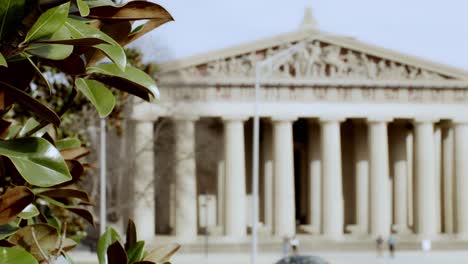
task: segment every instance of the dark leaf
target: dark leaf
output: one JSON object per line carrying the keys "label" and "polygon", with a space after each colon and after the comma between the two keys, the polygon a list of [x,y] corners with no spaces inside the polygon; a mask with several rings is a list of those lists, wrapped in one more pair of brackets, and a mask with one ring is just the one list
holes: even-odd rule
{"label": "dark leaf", "polygon": [[86,71],[85,63],[81,57],[79,55],[75,54],[71,54],[70,56],[63,60],[54,61],[50,60],[44,62],[47,64],[56,67],[56,68],[65,73],[72,75],[80,75],[85,73]]}
{"label": "dark leaf", "polygon": [[90,18],[94,18],[106,21],[113,20],[131,20],[154,19],[164,19],[168,21],[174,20],[168,11],[161,6],[157,4],[145,1],[132,1],[123,6],[105,6],[92,8],[88,17]]}
{"label": "dark leaf", "polygon": [[73,39],[53,40],[46,40],[36,41],[35,43],[55,44],[71,45],[76,46],[92,46],[100,44],[107,43],[107,42],[101,39],[97,38],[82,38],[80,39]]}
{"label": "dark leaf", "polygon": [[104,234],[102,234],[98,241],[97,248],[97,252],[99,263],[106,263],[106,259],[107,251],[108,247],[117,241],[121,242],[121,239],[118,233],[112,228],[108,228]]}
{"label": "dark leaf", "polygon": [[10,32],[16,29],[18,24],[20,23],[22,19],[24,14],[25,0],[0,0],[0,41],[6,35]]}
{"label": "dark leaf", "polygon": [[54,199],[61,198],[74,198],[79,199],[87,203],[91,203],[88,194],[84,191],[79,190],[75,189],[66,189],[68,188],[60,189],[54,189],[47,190],[36,193],[43,196],[47,196]]}
{"label": "dark leaf", "polygon": [[45,105],[33,98],[25,92],[9,84],[0,81],[0,88],[3,88],[7,95],[11,96],[15,98],[16,102],[25,108],[31,111],[41,119],[51,123],[56,126],[60,126],[60,117],[51,109]]}
{"label": "dark leaf", "polygon": [[23,186],[19,186],[13,188],[6,191],[7,192],[0,197],[0,225],[4,225],[14,220],[16,216],[22,212],[24,208],[33,202],[34,198],[34,194],[27,188]]}
{"label": "dark leaf", "polygon": [[125,251],[122,247],[120,243],[116,241],[108,247],[107,252],[107,263],[110,264],[127,264],[127,256]]}
{"label": "dark leaf", "polygon": [[10,62],[8,68],[0,67],[0,80],[13,86],[21,90],[26,90],[34,76],[36,72],[34,68],[28,60],[19,60],[21,61]]}
{"label": "dark leaf", "polygon": [[19,229],[18,227],[10,225],[11,224],[2,224],[4,225],[0,225],[0,240],[2,240],[14,233],[15,231]]}
{"label": "dark leaf", "polygon": [[124,46],[136,40],[141,37],[150,32],[154,29],[168,22],[173,20],[172,18],[170,19],[152,19],[148,21],[144,24],[143,25],[139,31],[133,34],[129,35],[129,37],[120,45]]}
{"label": "dark leaf", "polygon": [[95,226],[95,224],[93,216],[88,210],[82,208],[74,207],[66,207],[66,209],[76,214],[84,219],[89,223],[94,226]]}
{"label": "dark leaf", "polygon": [[130,219],[128,221],[126,235],[125,250],[127,250],[127,251],[136,244],[137,240],[137,236],[136,229],[134,222]]}

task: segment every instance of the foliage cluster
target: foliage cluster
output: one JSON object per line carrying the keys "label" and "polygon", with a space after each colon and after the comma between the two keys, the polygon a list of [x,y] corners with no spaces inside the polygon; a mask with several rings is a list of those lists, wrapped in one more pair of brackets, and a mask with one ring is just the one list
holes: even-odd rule
{"label": "foliage cluster", "polygon": [[[69,263],[73,263],[66,253],[76,246],[76,237],[68,237],[66,216],[57,214],[55,208],[60,208],[68,214],[74,214],[94,225],[94,218],[86,208],[93,205],[86,192],[75,187],[85,169],[82,158],[90,152],[77,138],[63,138],[57,129],[62,123],[64,114],[80,101],[76,98],[86,98],[94,107],[101,118],[111,114],[116,104],[116,99],[110,87],[149,101],[158,98],[159,94],[154,80],[142,71],[128,64],[123,46],[161,25],[172,20],[171,15],[161,6],[147,1],[134,1],[119,6],[108,0],[0,0],[0,263],[7,264],[19,263],[24,264],[53,263],[59,258],[66,259]],[[98,244],[99,263],[125,264],[130,263],[166,263],[171,255],[177,250],[178,246],[158,248],[146,254],[143,241],[136,241],[135,227],[130,221],[125,244],[115,231],[110,229],[102,236]],[[63,85],[61,89],[51,89],[49,72],[62,73],[71,85]],[[42,87],[59,100],[41,100]],[[133,22],[138,20],[147,21],[137,27]],[[99,63],[106,57],[107,63]],[[31,83],[43,83],[38,86]]]}

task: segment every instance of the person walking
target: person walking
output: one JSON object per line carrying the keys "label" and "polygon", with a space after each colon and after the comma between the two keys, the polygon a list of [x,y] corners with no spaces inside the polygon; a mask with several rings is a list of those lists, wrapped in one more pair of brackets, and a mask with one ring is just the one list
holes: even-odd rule
{"label": "person walking", "polygon": [[384,241],[381,235],[379,235],[376,240],[376,245],[377,257],[382,257],[383,255],[383,247]]}
{"label": "person walking", "polygon": [[396,240],[394,236],[392,235],[390,235],[388,239],[388,244],[390,253],[390,257],[393,258],[395,257],[396,244]]}

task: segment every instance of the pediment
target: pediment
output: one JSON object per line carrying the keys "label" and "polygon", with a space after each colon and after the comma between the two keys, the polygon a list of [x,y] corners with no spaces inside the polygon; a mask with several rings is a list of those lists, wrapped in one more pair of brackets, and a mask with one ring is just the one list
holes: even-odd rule
{"label": "pediment", "polygon": [[465,82],[468,78],[466,73],[455,69],[376,47],[367,45],[350,38],[318,34],[312,31],[307,34],[303,32],[295,39],[293,34],[282,38],[275,38],[271,41],[265,41],[259,45],[244,46],[243,49],[233,49],[234,52],[225,51],[218,54],[220,56],[206,56],[204,61],[202,56],[191,65],[189,61],[169,64],[163,68],[159,78],[163,83],[200,83],[204,82],[226,84],[232,83],[239,84],[253,82],[255,77],[255,63],[270,58],[297,43],[305,43],[302,47],[290,56],[282,57],[281,61],[273,62],[271,66],[262,70],[262,75],[269,80],[285,83],[289,80],[293,83],[303,82],[310,83],[331,83],[335,82],[357,84],[361,83],[410,82],[426,82],[430,81],[443,82]]}

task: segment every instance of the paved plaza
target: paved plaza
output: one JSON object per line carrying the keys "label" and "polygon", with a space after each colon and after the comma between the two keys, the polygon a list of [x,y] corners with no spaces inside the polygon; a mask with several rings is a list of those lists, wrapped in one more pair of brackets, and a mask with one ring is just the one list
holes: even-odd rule
{"label": "paved plaza", "polygon": [[[332,251],[320,252],[312,252],[309,254],[321,256],[332,264],[385,264],[389,263],[394,264],[464,264],[468,263],[468,249],[465,251],[434,251],[426,253],[419,251],[405,251],[397,252],[395,259],[390,258],[387,253],[381,258],[377,258],[375,252],[371,251],[351,252],[336,252]],[[207,257],[203,254],[177,254],[173,259],[172,263],[177,264],[246,264],[250,263],[250,257],[248,254],[234,253],[224,254],[220,253],[212,254]],[[280,258],[280,254],[270,253],[260,253],[257,264],[272,264]],[[88,253],[78,253],[74,254],[77,264],[98,264],[93,256]]]}

